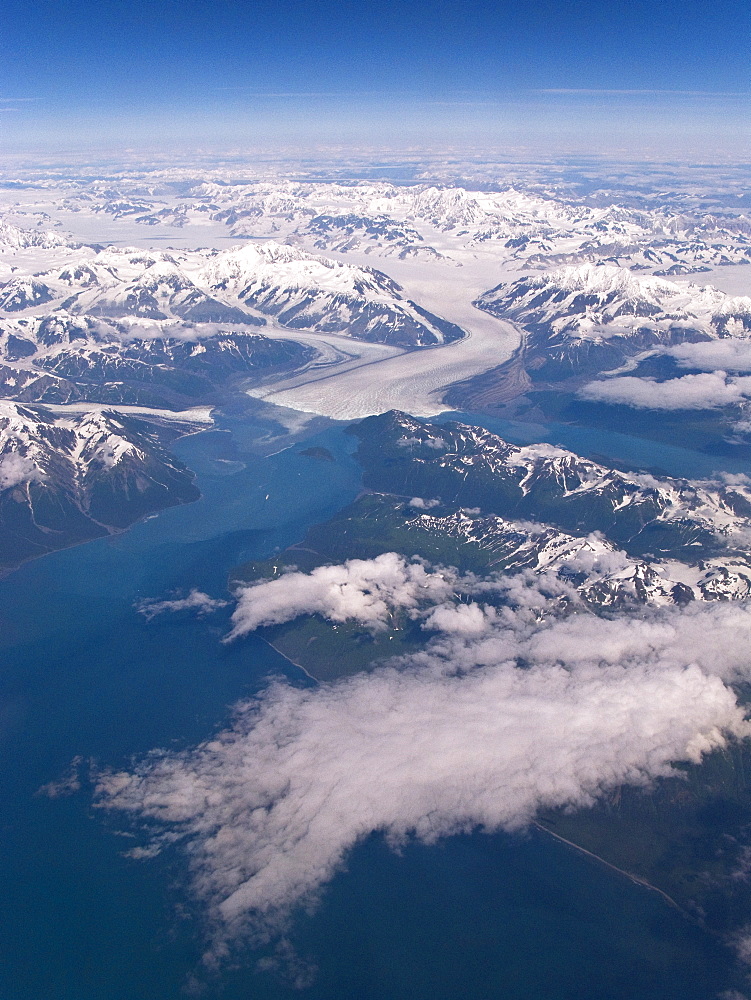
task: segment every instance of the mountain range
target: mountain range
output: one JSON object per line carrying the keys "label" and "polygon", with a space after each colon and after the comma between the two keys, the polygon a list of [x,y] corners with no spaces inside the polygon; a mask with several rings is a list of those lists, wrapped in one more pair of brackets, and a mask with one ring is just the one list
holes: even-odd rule
{"label": "mountain range", "polygon": [[743,557],[751,521],[751,485],[744,480],[706,482],[623,472],[550,444],[513,445],[484,428],[451,422],[434,424],[395,411],[365,420],[353,428],[360,441],[358,457],[365,469],[365,486],[382,493],[437,499],[458,509],[473,509],[510,520],[538,522],[581,537],[596,532],[632,557],[653,560],[677,559],[695,564],[718,555]]}
{"label": "mountain range", "polygon": [[164,252],[113,248],[71,247],[66,266],[12,278],[0,287],[0,391],[7,398],[28,402],[66,402],[80,400],[182,408],[197,401],[214,402],[238,380],[248,384],[304,367],[316,358],[315,347],[284,336],[265,337],[261,331],[271,321],[278,328],[371,341],[409,349],[450,342],[464,336],[463,330],[404,298],[398,284],[377,270],[329,260],[296,248],[267,243],[222,251]]}

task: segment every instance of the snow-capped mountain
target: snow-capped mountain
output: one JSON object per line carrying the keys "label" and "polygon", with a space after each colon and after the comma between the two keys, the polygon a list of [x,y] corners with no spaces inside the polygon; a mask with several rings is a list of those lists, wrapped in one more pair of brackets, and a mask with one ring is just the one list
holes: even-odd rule
{"label": "snow-capped mountain", "polygon": [[364,180],[343,183],[277,178],[242,181],[221,170],[208,171],[203,181],[186,172],[154,170],[108,180],[74,179],[61,183],[67,194],[54,208],[72,224],[99,219],[127,228],[131,239],[134,228],[183,235],[195,233],[196,245],[216,236],[275,240],[317,250],[422,260],[465,262],[478,250],[525,270],[591,261],[616,261],[622,266],[670,275],[696,273],[699,269],[749,261],[751,222],[744,212],[747,197],[739,192],[729,205],[693,193],[660,190],[659,195],[636,192],[632,186],[574,194],[575,185],[528,183],[504,178],[502,169],[483,181],[482,190],[456,182],[430,180],[406,184]]}
{"label": "snow-capped mountain", "polygon": [[[142,420],[107,411],[55,414],[48,410],[0,402],[0,568],[10,568],[34,556],[123,529],[147,513],[199,498],[191,473],[165,449],[160,439],[165,434]],[[177,424],[171,435],[190,429]]]}
{"label": "snow-capped mountain", "polygon": [[23,402],[66,403],[80,401],[133,404],[181,409],[197,402],[212,402],[226,394],[236,382],[260,379],[301,367],[315,359],[316,351],[290,340],[273,340],[258,334],[223,330],[216,327],[193,330],[193,339],[186,339],[189,332],[167,328],[173,336],[139,337],[125,320],[73,315],[62,308],[50,314],[30,316],[0,325],[0,395]]}
{"label": "snow-capped mountain", "polygon": [[659,277],[639,275],[618,266],[585,264],[540,275],[527,276],[485,292],[475,304],[492,315],[511,318],[525,328],[526,335],[517,357],[533,380],[546,381],[616,369],[630,356],[656,346],[730,337],[751,337],[751,297],[726,295],[712,286],[680,285]]}
{"label": "snow-capped mountain", "polygon": [[681,285],[659,278],[638,275],[618,266],[585,264],[577,267],[559,269],[544,275],[526,276],[512,283],[502,284],[482,295],[476,302],[480,307],[494,313],[512,316],[528,325],[548,324],[557,332],[564,332],[582,339],[608,339],[614,336],[637,335],[647,325],[654,330],[654,337],[677,335],[680,329],[703,339],[725,334],[732,316],[738,320],[734,333],[751,332],[751,298],[743,296],[731,297],[710,286]]}
{"label": "snow-capped mountain", "polygon": [[309,336],[305,347],[288,336],[274,339],[253,333],[269,321],[287,329],[349,337],[407,348],[435,345],[462,338],[464,331],[403,297],[399,285],[380,271],[319,257],[295,247],[268,243],[217,251],[146,251],[114,248],[71,251],[71,263],[35,274],[13,277],[0,287],[0,390],[5,397],[28,401],[63,402],[82,399],[184,407],[199,398],[212,402],[230,377],[260,380],[310,364],[317,354]]}
{"label": "snow-capped mountain", "polygon": [[270,316],[283,327],[333,333],[404,347],[435,345],[462,337],[463,331],[402,297],[399,285],[379,271],[317,256],[295,247],[266,243],[222,251],[164,252],[111,248],[94,253],[87,261],[31,276],[13,278],[0,288],[0,312],[46,314],[60,308],[69,313],[126,320],[141,331],[163,336],[170,326],[206,323],[259,326]]}
{"label": "snow-capped mountain", "polygon": [[455,539],[462,545],[470,545],[491,553],[490,568],[501,568],[509,572],[528,569],[537,574],[551,574],[570,585],[588,607],[599,610],[625,609],[631,607],[682,604],[692,600],[745,600],[751,593],[751,561],[744,557],[716,558],[689,565],[673,560],[658,562],[632,558],[597,532],[578,537],[547,525],[526,521],[510,520],[497,515],[484,516],[459,510],[447,515],[421,514],[407,521],[406,526],[412,530]]}
{"label": "snow-capped mountain", "polygon": [[[687,198],[660,201],[634,195],[621,200],[606,191],[575,198],[564,183],[529,184],[488,179],[480,189],[457,183],[264,179],[240,182],[219,170],[199,180],[190,172],[156,170],[102,180],[53,178],[29,199],[6,206],[0,231],[0,396],[22,403],[104,403],[181,409],[199,402],[217,403],[239,389],[265,392],[279,384],[293,403],[324,364],[354,366],[346,337],[406,349],[440,346],[474,333],[454,350],[405,359],[431,365],[430,378],[455,377],[495,383],[507,377],[512,394],[572,378],[565,391],[575,391],[596,372],[611,371],[645,351],[686,341],[751,337],[751,298],[728,296],[711,287],[664,279],[751,260],[751,222],[744,214],[745,200],[714,214]],[[745,518],[741,493],[707,485],[702,496],[613,479],[612,469],[598,472],[578,458],[508,455],[504,471],[457,448],[454,460],[426,446],[426,474],[450,477],[456,491],[502,494],[516,516],[538,505],[558,531],[582,532],[589,520],[632,553],[673,550],[683,542],[708,553]],[[510,362],[484,372],[461,359],[466,344],[491,365],[494,335],[502,363],[514,331],[477,314],[468,303],[504,275],[506,280],[475,301],[482,310],[522,326],[524,342]],[[230,249],[183,249],[208,244],[224,248],[231,233],[244,240]],[[381,377],[399,382],[398,359]],[[90,242],[102,231],[118,245]],[[684,523],[667,512],[672,504],[685,513]],[[160,249],[138,248],[141,234]],[[70,221],[75,237],[58,234]],[[367,266],[381,256],[384,271]],[[367,360],[391,354],[373,349]],[[463,401],[453,389],[447,401]]]}
{"label": "snow-capped mountain", "polygon": [[456,423],[431,424],[395,411],[365,420],[354,428],[361,442],[358,455],[366,470],[365,483],[376,490],[418,496],[439,497],[452,504],[515,519],[530,518],[576,534],[598,531],[633,557],[684,558],[687,550],[695,561],[743,548],[745,535],[751,528],[751,485],[692,481],[621,472],[549,444],[515,446],[483,428]]}
{"label": "snow-capped mountain", "polygon": [[647,271],[660,278],[711,272],[714,267],[751,264],[751,240],[743,234],[720,233],[713,234],[712,242],[691,237],[685,240],[663,239],[640,242],[615,241],[600,237],[584,242],[572,252],[558,251],[552,243],[538,249],[529,242],[521,248],[517,256],[525,258],[525,267],[549,270],[566,266],[578,266],[585,262],[614,265],[636,271]]}
{"label": "snow-capped mountain", "polygon": [[523,191],[513,186],[497,191],[471,191],[456,185],[419,184],[410,186],[395,185],[387,182],[350,184],[281,182],[275,184],[231,185],[205,184],[196,186],[191,193],[204,201],[233,207],[221,209],[219,215],[233,225],[241,221],[257,235],[267,235],[269,225],[275,225],[275,233],[294,231],[301,235],[313,219],[325,213],[371,220],[386,219],[465,237],[472,241],[507,238],[533,232],[550,234],[591,230],[595,232],[641,233],[650,220],[649,215],[621,209],[599,208],[571,204]]}
{"label": "snow-capped mountain", "polygon": [[22,250],[34,247],[49,249],[55,247],[70,246],[71,242],[68,238],[52,230],[44,229],[39,226],[34,229],[19,228],[6,220],[0,218],[0,252],[8,249],[15,250]]}
{"label": "snow-capped mountain", "polygon": [[267,243],[214,254],[195,280],[214,290],[234,297],[287,327],[345,334],[359,339],[408,347],[436,345],[458,339],[464,334],[460,328],[437,317],[402,297],[400,286],[380,271],[367,267],[360,267],[314,255],[295,247]]}
{"label": "snow-capped mountain", "polygon": [[359,250],[367,254],[374,254],[385,257],[396,256],[401,259],[441,260],[446,258],[432,247],[427,245],[417,229],[410,225],[397,222],[385,216],[365,217],[351,213],[342,215],[322,214],[312,219],[304,229],[303,235],[310,238],[317,249],[335,251],[341,254]]}
{"label": "snow-capped mountain", "polygon": [[647,198],[642,208],[619,203],[617,196],[583,199],[562,196],[559,188],[526,190],[522,184],[496,185],[494,190],[471,190],[456,183],[421,183],[406,185],[367,181],[344,184],[333,182],[259,181],[254,183],[205,181],[184,185],[186,189],[178,198],[168,198],[169,184],[145,186],[141,180],[121,178],[116,186],[91,183],[87,191],[74,190],[65,202],[70,212],[90,212],[149,227],[168,226],[176,230],[221,226],[234,237],[272,238],[342,252],[364,249],[390,257],[395,251],[421,254],[439,239],[448,248],[493,246],[513,258],[575,253],[581,248],[595,259],[609,256],[607,244],[634,245],[634,265],[639,266],[638,252],[661,240],[711,242],[732,252],[748,249],[749,222],[741,213],[686,212],[686,198],[651,207]]}

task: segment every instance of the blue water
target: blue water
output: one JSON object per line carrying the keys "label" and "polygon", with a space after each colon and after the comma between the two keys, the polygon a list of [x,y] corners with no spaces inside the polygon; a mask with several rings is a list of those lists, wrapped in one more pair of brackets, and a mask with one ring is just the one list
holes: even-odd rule
{"label": "blue water", "polygon": [[692,449],[689,441],[684,448],[638,437],[633,435],[551,421],[541,424],[510,420],[474,412],[457,411],[442,414],[437,421],[457,420],[482,426],[513,443],[522,445],[543,441],[566,448],[588,457],[607,457],[615,463],[677,477],[708,478],[719,472],[741,473],[750,474],[751,470],[748,460],[725,454],[712,455]]}
{"label": "blue water", "polygon": [[[204,619],[173,614],[147,623],[133,608],[134,601],[196,586],[218,597],[224,594],[228,570],[244,560],[268,555],[301,538],[309,525],[326,519],[357,495],[360,471],[350,454],[356,441],[334,425],[304,442],[330,449],[334,464],[299,455],[300,444],[265,457],[254,444],[269,426],[249,419],[180,441],[177,451],[199,473],[200,502],[165,512],[116,538],[101,540],[29,563],[0,583],[0,791],[2,795],[0,895],[0,1000],[168,1000],[181,998],[201,952],[200,917],[183,891],[186,862],[178,850],[142,864],[121,857],[130,845],[115,820],[92,811],[87,787],[71,797],[52,799],[34,794],[42,784],[57,779],[75,756],[116,767],[155,747],[179,747],[200,741],[226,721],[228,705],[259,688],[270,672],[286,673],[295,684],[305,680],[258,638],[223,647],[219,642],[229,611]],[[730,954],[671,910],[658,897],[541,834],[523,838],[476,836],[454,838],[439,847],[411,846],[396,856],[375,836],[353,852],[347,871],[335,878],[315,916],[301,915],[291,937],[301,968],[317,967],[312,984],[299,993],[281,971],[256,972],[254,955],[239,969],[224,970],[200,995],[231,1000],[277,1000],[299,996],[322,1000],[430,998],[434,1000],[559,1000],[570,997],[621,1000],[703,1000],[734,984]]]}

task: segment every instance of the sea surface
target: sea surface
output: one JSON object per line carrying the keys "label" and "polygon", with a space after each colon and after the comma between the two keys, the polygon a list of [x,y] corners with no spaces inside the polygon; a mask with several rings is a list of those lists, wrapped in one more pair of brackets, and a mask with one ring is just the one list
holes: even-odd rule
{"label": "sea surface", "polygon": [[[167,511],[122,534],[35,560],[0,582],[0,1000],[173,1000],[190,995],[227,1000],[583,1000],[704,1000],[740,983],[730,951],[685,920],[652,892],[540,832],[524,836],[461,836],[431,847],[412,843],[397,855],[375,835],[352,852],[347,870],[333,879],[316,914],[300,914],[279,962],[258,971],[260,953],[204,982],[199,993],[194,976],[202,949],[200,912],[185,891],[186,862],[179,847],[145,863],[123,857],[133,840],[121,819],[92,810],[87,765],[119,767],[156,747],[179,748],[201,741],[226,722],[231,704],[261,688],[269,674],[284,674],[296,685],[310,682],[257,637],[222,646],[230,608],[204,619],[181,613],[147,621],[133,606],[140,600],[187,592],[192,586],[222,598],[230,568],[247,559],[264,557],[302,538],[308,526],[327,519],[357,495],[361,473],[351,454],[357,442],[340,425],[315,423],[292,443],[266,418],[247,416],[178,442],[175,450],[198,473],[201,501]],[[706,456],[677,448],[671,472],[683,474],[705,475]],[[666,465],[658,444],[629,439],[630,458],[647,466]],[[81,788],[68,795],[39,795],[40,786],[63,779],[76,759]],[[560,439],[562,430],[506,427],[511,439]],[[624,442],[601,432],[592,449],[622,459]],[[300,454],[312,445],[328,449],[335,462]]]}

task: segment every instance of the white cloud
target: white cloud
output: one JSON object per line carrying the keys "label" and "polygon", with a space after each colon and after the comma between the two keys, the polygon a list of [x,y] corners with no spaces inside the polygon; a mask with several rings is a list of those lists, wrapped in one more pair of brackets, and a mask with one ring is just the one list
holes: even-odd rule
{"label": "white cloud", "polygon": [[211,598],[210,596],[194,588],[190,592],[187,597],[161,600],[144,600],[136,605],[138,611],[150,620],[157,615],[166,612],[177,612],[185,610],[194,610],[200,615],[211,613],[225,606],[230,602],[224,600]]}
{"label": "white cloud", "polygon": [[40,479],[40,473],[33,461],[15,452],[8,452],[0,457],[0,490],[5,490],[25,482],[34,481]]}
{"label": "white cloud", "polygon": [[427,447],[433,450],[440,451],[446,450],[447,444],[443,438],[435,438],[428,435],[424,437],[403,437],[398,440],[397,445],[401,448],[412,448],[415,446]]}
{"label": "white cloud", "polygon": [[454,571],[432,571],[420,560],[408,561],[395,553],[385,553],[372,560],[350,560],[343,564],[318,567],[309,574],[293,571],[272,580],[260,581],[239,589],[237,607],[232,616],[233,628],[228,638],[233,639],[263,626],[284,623],[304,614],[320,614],[333,621],[355,620],[373,629],[386,628],[392,612],[402,609],[417,609],[420,603],[430,600],[434,603],[451,595],[456,575]]}
{"label": "white cloud", "polygon": [[694,343],[684,343],[667,349],[664,353],[673,357],[681,367],[689,367],[712,371],[718,370],[740,372],[751,372],[751,340],[743,340],[732,338]]}
{"label": "white cloud", "polygon": [[452,635],[479,636],[487,632],[490,623],[496,619],[495,609],[491,607],[482,607],[474,602],[470,604],[444,605],[434,608],[427,616],[422,627],[427,630],[433,630]]}
{"label": "white cloud", "polygon": [[440,505],[440,501],[436,499],[426,499],[418,497],[413,497],[409,502],[409,506],[415,508],[428,510]]}
{"label": "white cloud", "polygon": [[683,376],[662,382],[649,378],[626,376],[588,383],[579,392],[580,398],[592,401],[621,404],[637,408],[661,410],[690,409],[706,409],[741,403],[751,396],[751,377],[728,377],[724,370],[715,372]]}
{"label": "white cloud", "polygon": [[[521,829],[544,807],[587,805],[620,784],[644,785],[671,772],[671,761],[698,761],[704,753],[751,732],[727,680],[747,677],[751,608],[743,604],[665,610],[642,619],[605,620],[586,613],[540,620],[539,609],[547,596],[527,580],[505,594],[515,604],[494,609],[454,604],[439,595],[437,606],[423,612],[427,626],[441,630],[421,652],[390,666],[310,690],[275,682],[258,700],[239,704],[232,724],[214,738],[187,752],[155,752],[132,771],[98,775],[97,804],[157,823],[154,845],[182,836],[188,843],[194,893],[206,904],[213,936],[206,960],[220,959],[244,935],[261,939],[282,931],[295,905],[312,902],[358,841],[379,830],[395,845],[412,835],[426,841],[478,827],[487,831]],[[406,563],[389,562],[402,587]]]}
{"label": "white cloud", "polygon": [[524,466],[534,461],[561,458],[567,458],[571,453],[557,446],[544,442],[540,442],[527,445],[513,451],[508,457],[507,461],[509,465]]}

